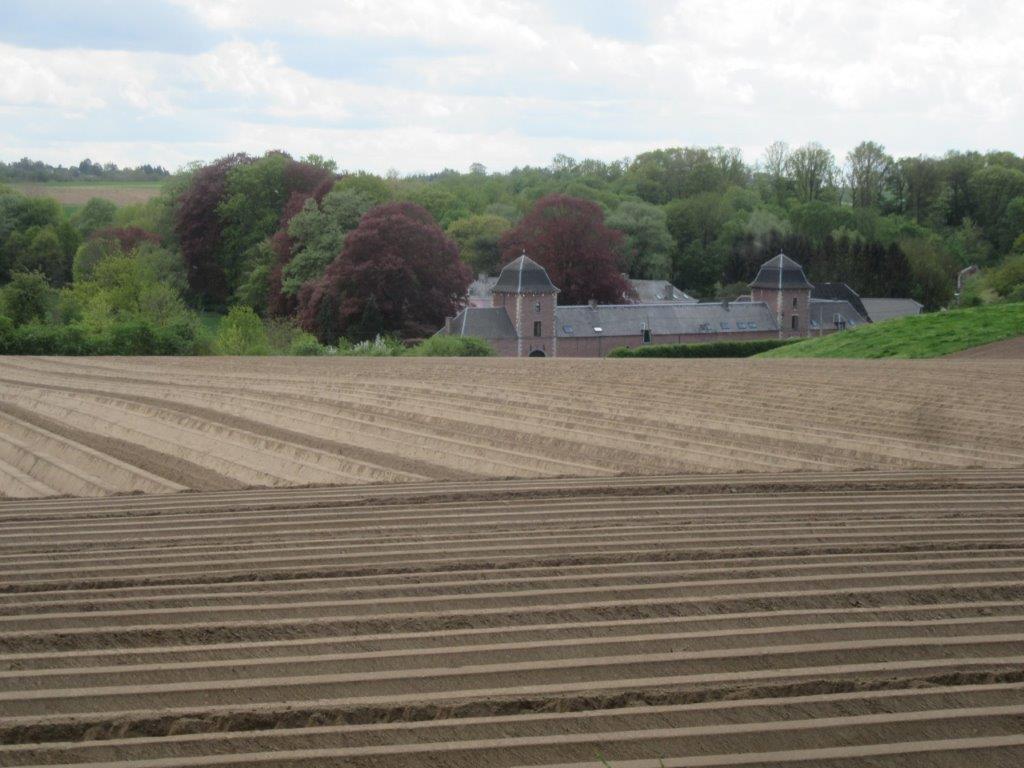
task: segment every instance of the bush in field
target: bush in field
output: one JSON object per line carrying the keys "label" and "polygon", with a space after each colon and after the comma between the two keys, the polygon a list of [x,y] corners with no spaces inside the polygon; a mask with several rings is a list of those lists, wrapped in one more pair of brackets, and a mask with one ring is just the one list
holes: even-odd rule
{"label": "bush in field", "polygon": [[326,350],[312,334],[303,332],[292,340],[286,353],[293,356],[319,356],[325,354]]}
{"label": "bush in field", "polygon": [[250,307],[234,306],[221,323],[214,345],[215,353],[223,355],[265,355],[270,353],[270,347],[266,331],[262,321]]}
{"label": "bush in field", "polygon": [[436,335],[425,340],[410,350],[407,354],[414,356],[463,357],[479,357],[494,356],[496,351],[484,340],[479,338]]}
{"label": "bush in field", "polygon": [[650,345],[633,348],[621,347],[611,350],[607,357],[622,358],[744,358],[794,343],[795,339],[762,339],[764,340],[731,341],[703,343]]}

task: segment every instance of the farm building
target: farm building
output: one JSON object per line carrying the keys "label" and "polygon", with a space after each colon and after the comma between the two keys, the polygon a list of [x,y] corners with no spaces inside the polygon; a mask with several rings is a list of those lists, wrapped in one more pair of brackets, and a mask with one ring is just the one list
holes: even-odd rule
{"label": "farm building", "polygon": [[813,299],[811,285],[799,264],[782,254],[765,263],[750,286],[751,296],[732,302],[700,303],[663,281],[640,281],[644,299],[634,298],[634,304],[558,306],[557,289],[544,268],[524,254],[506,266],[490,285],[490,306],[468,306],[453,318],[448,319],[440,334],[477,337],[487,340],[501,356],[598,357],[619,346],[798,337],[823,334],[868,322],[846,299]]}

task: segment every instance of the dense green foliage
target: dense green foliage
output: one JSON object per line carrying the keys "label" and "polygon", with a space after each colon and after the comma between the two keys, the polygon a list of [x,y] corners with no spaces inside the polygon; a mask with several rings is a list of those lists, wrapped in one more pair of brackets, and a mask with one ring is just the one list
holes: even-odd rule
{"label": "dense green foliage", "polygon": [[494,356],[495,352],[488,342],[482,339],[471,337],[441,336],[432,336],[410,349],[408,354],[412,356],[467,357],[481,357]]}
{"label": "dense green foliage", "polygon": [[[66,341],[116,336],[135,348],[147,345],[116,328],[181,324],[195,328],[196,350],[216,347],[217,333],[205,331],[196,312],[224,314],[236,306],[250,307],[268,335],[267,354],[314,353],[324,350],[296,329],[296,322],[342,350],[382,334],[421,339],[441,325],[466,274],[493,273],[524,246],[558,278],[561,303],[621,299],[618,272],[637,278],[667,279],[692,295],[707,298],[739,296],[761,263],[782,250],[802,264],[812,282],[845,281],[862,296],[913,297],[932,310],[956,305],[957,273],[971,264],[982,270],[963,287],[963,306],[1024,300],[1024,158],[1008,152],[951,152],[941,157],[892,157],[876,142],[863,142],[841,159],[816,143],[794,149],[773,143],[755,165],[723,147],[660,149],[610,163],[556,156],[550,165],[489,174],[482,166],[403,178],[339,172],[332,161],[312,155],[297,161],[281,151],[254,157],[238,153],[170,175],[158,168],[121,169],[85,162],[74,168],[54,168],[26,160],[0,166],[0,176],[21,181],[163,178],[162,194],[145,204],[119,207],[94,199],[71,215],[53,200],[26,197],[0,185],[0,300],[12,330],[51,345],[40,328],[69,328]],[[423,210],[422,230],[365,232],[350,242],[369,212],[385,205],[404,210]],[[445,266],[451,258],[462,259],[465,271]],[[292,330],[277,334],[278,319]],[[223,349],[242,342],[225,337]]]}
{"label": "dense green foliage", "polygon": [[762,339],[764,340],[731,341],[685,344],[666,344],[641,346],[632,348],[621,347],[611,350],[606,356],[616,358],[745,358],[792,344],[794,340],[784,339]]}
{"label": "dense green foliage", "polygon": [[839,358],[927,358],[941,356],[984,344],[1024,335],[1024,303],[1008,303],[898,318],[823,337],[801,341],[783,348],[764,353],[761,357],[779,358],[810,357]]}

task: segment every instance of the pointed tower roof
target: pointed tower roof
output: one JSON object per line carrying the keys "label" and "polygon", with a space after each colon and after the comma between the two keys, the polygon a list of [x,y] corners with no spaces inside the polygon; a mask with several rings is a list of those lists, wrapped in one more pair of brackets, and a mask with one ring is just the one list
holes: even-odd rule
{"label": "pointed tower roof", "polygon": [[558,293],[558,289],[551,281],[545,269],[527,256],[524,252],[521,256],[505,266],[501,271],[497,281],[492,291],[496,293],[522,293],[539,294]]}
{"label": "pointed tower roof", "polygon": [[750,288],[783,289],[809,289],[813,287],[807,278],[801,266],[783,253],[776,256],[762,265],[754,281],[749,284]]}

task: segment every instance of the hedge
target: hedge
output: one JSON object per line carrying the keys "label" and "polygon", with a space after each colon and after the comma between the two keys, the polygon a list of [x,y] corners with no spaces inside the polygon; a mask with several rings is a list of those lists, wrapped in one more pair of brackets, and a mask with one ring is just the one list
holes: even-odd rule
{"label": "hedge", "polygon": [[144,322],[128,322],[115,324],[103,334],[88,334],[82,327],[75,325],[50,325],[31,323],[16,327],[0,321],[0,354],[25,355],[188,355],[200,353],[201,342],[193,325],[185,322],[158,327]]}
{"label": "hedge", "polygon": [[744,358],[793,343],[799,339],[762,339],[745,341],[725,341],[704,343],[648,345],[631,348],[623,347],[615,348],[608,353],[608,357],[627,358]]}

